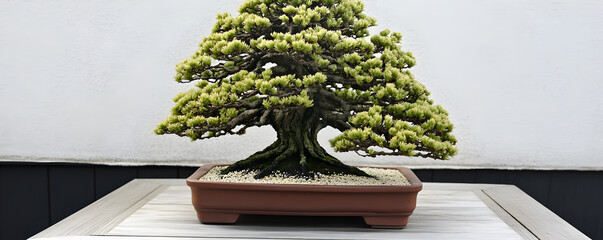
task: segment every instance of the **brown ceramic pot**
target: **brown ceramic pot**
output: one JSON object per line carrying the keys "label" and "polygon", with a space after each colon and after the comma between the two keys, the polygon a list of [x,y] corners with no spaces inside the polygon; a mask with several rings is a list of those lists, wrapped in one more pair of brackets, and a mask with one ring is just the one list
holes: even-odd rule
{"label": "brown ceramic pot", "polygon": [[422,183],[410,169],[401,167],[392,169],[398,169],[412,184],[408,186],[343,186],[321,185],[285,184],[226,183],[218,182],[205,182],[198,180],[212,168],[220,165],[204,165],[187,179],[187,185],[191,187],[193,204],[197,213],[198,218],[201,223],[235,223],[240,214],[311,216],[362,216],[367,224],[373,227],[402,228],[407,225],[408,219],[416,207],[416,200],[418,192],[422,189]]}

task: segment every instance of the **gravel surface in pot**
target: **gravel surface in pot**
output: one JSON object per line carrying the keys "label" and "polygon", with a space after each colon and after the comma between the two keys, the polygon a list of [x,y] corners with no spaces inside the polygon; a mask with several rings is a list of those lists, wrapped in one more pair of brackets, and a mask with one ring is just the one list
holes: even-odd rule
{"label": "gravel surface in pot", "polygon": [[259,172],[233,172],[223,175],[219,172],[227,167],[225,166],[219,166],[213,168],[200,179],[201,181],[214,182],[256,183],[281,184],[300,184],[323,185],[402,185],[400,186],[410,185],[406,177],[397,170],[393,169],[389,169],[369,167],[361,167],[358,169],[362,170],[373,177],[373,178],[350,175],[332,175],[316,174],[313,179],[296,178],[282,174],[277,174],[265,177],[261,179],[255,179],[253,176]]}

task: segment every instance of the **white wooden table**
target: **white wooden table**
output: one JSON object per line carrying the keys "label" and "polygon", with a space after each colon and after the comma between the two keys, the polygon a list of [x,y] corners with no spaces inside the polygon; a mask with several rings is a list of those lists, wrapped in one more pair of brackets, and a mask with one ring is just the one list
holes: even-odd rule
{"label": "white wooden table", "polygon": [[184,180],[170,179],[136,179],[56,224],[34,236],[30,239],[106,239],[147,240],[170,239],[177,240],[198,239],[447,239],[587,239],[589,238],[513,185],[425,183],[423,190],[419,193],[417,207],[405,229],[372,229],[366,226],[360,217],[298,217],[276,216],[242,216],[235,225],[207,225],[198,223],[191,201],[190,191]]}

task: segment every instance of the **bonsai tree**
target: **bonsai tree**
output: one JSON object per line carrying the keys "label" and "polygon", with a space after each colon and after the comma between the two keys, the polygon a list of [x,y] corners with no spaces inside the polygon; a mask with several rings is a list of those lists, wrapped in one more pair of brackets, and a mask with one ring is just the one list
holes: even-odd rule
{"label": "bonsai tree", "polygon": [[408,71],[415,63],[414,55],[401,49],[401,34],[385,30],[374,36],[369,36],[368,28],[376,25],[376,19],[363,14],[363,3],[357,0],[247,0],[240,7],[238,17],[219,13],[211,34],[204,38],[196,52],[176,66],[175,80],[180,83],[196,82],[196,87],[175,97],[172,113],[154,129],[156,134],[174,134],[196,140],[218,137],[227,134],[244,134],[249,127],[270,125],[277,132],[277,140],[265,149],[231,165],[222,172],[259,169],[256,179],[278,172],[300,177],[311,177],[314,173],[332,174],[337,173],[367,176],[363,171],[342,163],[318,144],[317,133],[329,125],[342,133],[329,141],[337,152],[354,151],[362,156],[397,155],[445,159],[455,154],[456,139],[451,133],[453,127],[444,108],[433,104],[425,87]]}

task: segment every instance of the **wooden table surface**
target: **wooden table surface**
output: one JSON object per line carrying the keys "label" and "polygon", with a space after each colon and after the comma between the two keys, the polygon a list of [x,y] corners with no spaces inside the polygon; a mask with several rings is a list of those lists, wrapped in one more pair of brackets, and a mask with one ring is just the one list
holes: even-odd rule
{"label": "wooden table surface", "polygon": [[199,223],[192,205],[190,190],[183,179],[136,179],[36,235],[30,239],[106,239],[147,240],[170,239],[176,240],[199,239],[372,239],[569,239],[590,239],[513,185],[431,183],[424,183],[424,189],[419,193],[417,206],[405,229],[373,229],[366,226],[361,217],[301,217],[279,216],[250,216],[242,215],[238,222],[232,225],[208,225]]}

